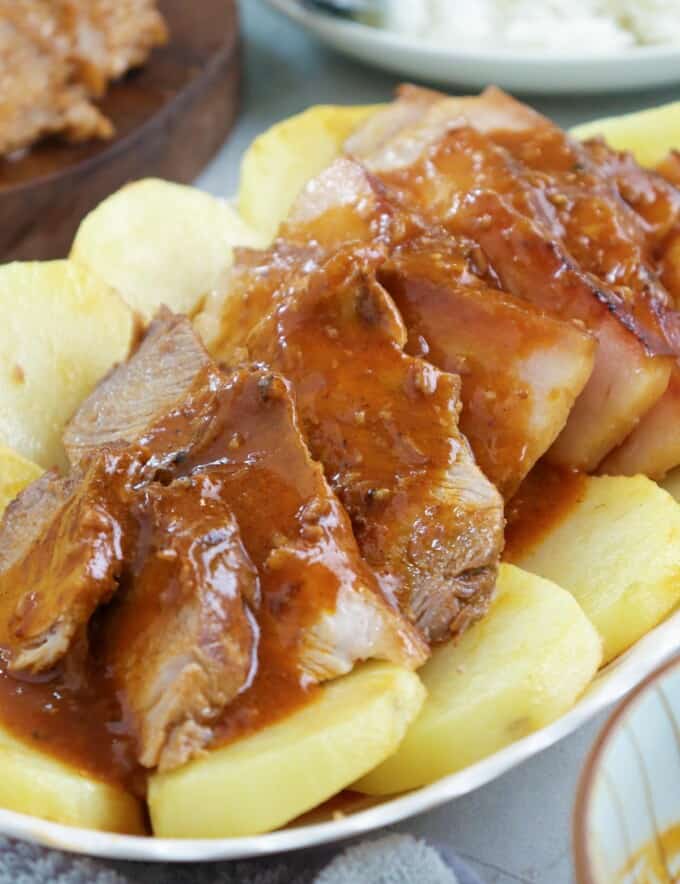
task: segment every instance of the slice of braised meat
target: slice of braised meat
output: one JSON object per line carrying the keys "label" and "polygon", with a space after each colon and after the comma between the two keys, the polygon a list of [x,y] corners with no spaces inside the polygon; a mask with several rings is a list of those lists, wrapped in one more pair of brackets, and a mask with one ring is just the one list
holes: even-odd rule
{"label": "slice of braised meat", "polygon": [[134,562],[122,588],[105,613],[98,637],[130,729],[136,739],[138,759],[142,765],[166,770],[182,764],[201,751],[212,738],[212,724],[232,698],[249,685],[256,669],[258,628],[250,606],[256,611],[259,599],[258,575],[244,548],[236,520],[225,505],[219,478],[208,473],[176,481],[168,487],[153,483],[142,490],[131,508],[139,539]]}
{"label": "slice of braised meat", "polygon": [[217,393],[214,419],[181,468],[190,474],[218,475],[220,494],[237,516],[246,548],[259,573],[262,591],[262,606],[258,617],[263,635],[263,646],[276,646],[278,657],[292,667],[305,682],[318,682],[348,672],[357,661],[371,658],[386,659],[415,669],[428,654],[417,634],[384,599],[375,577],[360,556],[348,516],[326,482],[321,466],[312,460],[299,428],[291,391],[281,375],[245,367],[229,374]]}
{"label": "slice of braised meat", "polygon": [[[549,456],[553,461],[583,469],[594,469],[612,448],[619,444],[665,391],[671,367],[670,348],[646,300],[626,297],[584,270],[570,254],[551,223],[552,203],[532,178],[536,174],[511,157],[506,149],[479,130],[482,111],[475,115],[474,128],[462,116],[470,110],[464,100],[446,99],[431,103],[416,125],[402,131],[384,146],[361,157],[370,170],[397,193],[402,203],[445,225],[450,232],[478,244],[503,288],[559,318],[579,320],[598,337],[598,346],[594,370]],[[485,127],[497,125],[497,108],[486,108]]]}
{"label": "slice of braised meat", "polygon": [[[75,465],[85,460],[103,446],[134,444],[159,468],[191,445],[201,426],[194,420],[180,420],[181,413],[202,371],[206,374],[214,365],[194,334],[190,321],[184,316],[176,315],[162,307],[134,354],[110,372],[81,405],[67,426],[64,435],[64,442],[70,462]],[[173,439],[168,442],[168,449],[162,451],[148,444],[144,437],[147,430],[157,422],[166,418],[171,411],[178,414]]]}
{"label": "slice of braised meat", "polygon": [[[356,162],[339,158],[302,191],[282,229],[281,243],[300,245],[312,237],[328,251],[348,242],[384,244],[389,256],[377,276],[393,298],[408,329],[407,352],[426,358],[441,369],[457,373],[462,381],[460,426],[469,441],[481,469],[506,497],[511,496],[536,461],[545,453],[563,428],[576,399],[589,379],[594,363],[595,340],[576,324],[547,315],[529,303],[502,291],[489,276],[482,250],[398,208],[388,191]],[[246,289],[251,309],[262,291],[260,311],[268,309],[270,276],[257,275],[257,283]],[[238,327],[233,317],[225,316],[231,327]]]}
{"label": "slice of braised meat", "polygon": [[[160,476],[165,482],[207,467],[221,466],[222,499],[228,511],[233,510],[241,527],[244,543],[259,573],[265,599],[280,599],[291,590],[290,618],[303,618],[299,627],[286,620],[282,628],[300,644],[300,671],[309,680],[322,680],[348,671],[356,661],[375,656],[414,667],[424,661],[427,651],[413,629],[386,603],[372,574],[359,555],[347,516],[324,480],[322,468],[312,460],[298,428],[294,405],[283,379],[248,369],[229,377],[220,372],[192,330],[189,322],[164,311],[131,359],[117,368],[94,392],[75,417],[71,427],[96,427],[96,444],[126,441],[144,450],[146,480]],[[182,367],[175,392],[169,382],[174,354],[180,354]],[[89,450],[94,440],[81,429],[82,449]],[[153,371],[165,353],[167,358],[164,372]],[[270,560],[289,563],[270,573]],[[115,396],[117,389],[128,389],[124,397]],[[326,514],[317,526],[314,513]],[[130,377],[141,380],[126,388]]]}
{"label": "slice of braised meat", "polygon": [[[650,257],[674,301],[676,308],[680,307],[680,191],[677,186],[680,182],[680,165],[674,153],[662,163],[657,172],[640,167],[629,153],[613,151],[602,140],[594,140],[583,145],[589,157],[603,176],[615,183],[621,196],[642,219]],[[680,463],[680,363],[675,362],[669,384],[664,394],[621,445],[609,454],[599,467],[602,473],[635,475],[642,472],[658,480]],[[671,329],[674,340],[678,340],[677,329]]]}
{"label": "slice of braised meat", "polygon": [[[624,155],[617,161],[604,146],[585,148],[540,114],[497,89],[490,89],[477,99],[465,100],[467,118],[536,174],[535,183],[548,200],[551,225],[577,261],[619,297],[623,319],[630,316],[634,328],[642,328],[651,351],[680,354],[679,318],[673,299],[663,283],[674,285],[673,270],[676,262],[664,260],[664,252],[672,248],[672,219],[680,210],[680,194],[659,176],[635,167],[635,163]],[[647,412],[623,443],[607,455],[598,470],[605,473],[646,474],[658,479],[680,463],[680,367],[675,363],[667,390]],[[493,120],[487,119],[488,108],[493,107]],[[667,345],[659,347],[658,338],[663,337]]]}
{"label": "slice of braised meat", "polygon": [[[430,642],[458,632],[484,612],[493,589],[503,537],[502,499],[477,467],[468,444],[458,429],[460,380],[440,371],[425,361],[404,354],[407,333],[394,304],[374,276],[382,256],[369,248],[363,251],[354,244],[317,265],[302,261],[296,274],[287,275],[282,294],[269,293],[275,307],[252,331],[245,344],[250,357],[282,373],[293,385],[305,438],[313,456],[323,464],[326,476],[348,511],[364,558],[377,573],[386,593],[395,595],[401,609]],[[217,349],[218,358],[232,359],[235,353]]]}
{"label": "slice of braised meat", "polygon": [[0,526],[0,643],[6,652],[10,671],[37,673],[48,669],[64,656],[83,631],[96,607],[112,596],[123,568],[130,535],[128,510],[129,484],[136,471],[137,463],[128,453],[104,451],[85,468],[64,479],[51,470],[27,488],[8,506]]}

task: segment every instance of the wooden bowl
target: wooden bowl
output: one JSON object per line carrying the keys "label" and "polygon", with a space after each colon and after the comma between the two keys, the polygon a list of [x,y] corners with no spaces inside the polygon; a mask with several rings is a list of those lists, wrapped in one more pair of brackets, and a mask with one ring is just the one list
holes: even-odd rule
{"label": "wooden bowl", "polygon": [[0,161],[0,261],[65,257],[81,219],[98,203],[129,180],[152,175],[184,183],[192,181],[220,147],[232,125],[237,111],[240,81],[240,57],[236,0],[202,0],[197,4],[181,0],[159,0],[171,32],[168,45],[154,51],[146,65],[112,85],[100,105],[117,127],[113,140],[68,144],[55,138],[39,143],[20,159]]}

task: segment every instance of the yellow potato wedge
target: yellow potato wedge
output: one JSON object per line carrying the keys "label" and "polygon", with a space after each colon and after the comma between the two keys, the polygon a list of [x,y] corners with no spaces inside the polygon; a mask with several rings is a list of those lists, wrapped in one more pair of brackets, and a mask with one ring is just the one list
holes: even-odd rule
{"label": "yellow potato wedge", "polygon": [[662,620],[680,600],[680,507],[670,494],[646,477],[602,477],[588,477],[579,501],[548,533],[529,548],[512,557],[512,561],[520,567],[556,582],[572,593],[602,637],[604,645],[604,662],[608,662],[629,647]]}
{"label": "yellow potato wedge", "polygon": [[234,246],[264,246],[264,240],[248,227],[229,204],[195,188],[156,179],[145,179],[127,185],[105,200],[83,220],[74,240],[71,258],[95,273],[118,293],[145,320],[149,320],[162,303],[179,313],[193,313],[231,263]]}
{"label": "yellow potato wedge", "polygon": [[0,446],[0,518],[8,505],[19,493],[25,487],[38,478],[43,472],[40,467],[8,448]]}
{"label": "yellow potato wedge", "polygon": [[148,797],[154,834],[169,837],[222,837],[258,834],[278,827],[331,797],[395,751],[407,728],[420,710],[426,692],[416,674],[392,665],[371,663],[358,667],[352,673],[323,686],[316,700],[279,722],[215,751],[172,772],[152,775]]}
{"label": "yellow potato wedge", "polygon": [[466,632],[460,640],[436,648],[430,660],[418,671],[428,694],[421,711],[395,753],[351,787],[371,795],[391,794],[419,787],[468,766],[558,718],[570,708],[595,675],[601,660],[601,643],[599,637],[570,594],[550,582],[506,564],[501,566],[496,596],[486,617]]}
{"label": "yellow potato wedge", "polygon": [[67,825],[131,834],[144,834],[144,825],[141,803],[121,787],[97,780],[56,759],[25,744],[0,726],[0,807]]}
{"label": "yellow potato wedge", "polygon": [[66,462],[61,439],[64,425],[82,400],[114,363],[126,357],[135,332],[134,316],[114,291],[84,268],[70,261],[41,262],[0,265],[0,305],[4,319],[0,328],[0,442],[45,468]]}
{"label": "yellow potato wedge", "polygon": [[323,170],[339,153],[345,140],[366,118],[379,109],[380,105],[358,106],[318,105],[275,125],[254,140],[242,159],[238,200],[238,206],[241,216],[250,226],[264,235],[268,242],[274,237],[281,221],[286,217],[295,198],[306,182]]}
{"label": "yellow potato wedge", "polygon": [[596,120],[574,127],[570,133],[581,141],[601,135],[613,147],[619,150],[631,151],[639,164],[650,167],[656,166],[671,150],[680,147],[680,101],[634,113]]}

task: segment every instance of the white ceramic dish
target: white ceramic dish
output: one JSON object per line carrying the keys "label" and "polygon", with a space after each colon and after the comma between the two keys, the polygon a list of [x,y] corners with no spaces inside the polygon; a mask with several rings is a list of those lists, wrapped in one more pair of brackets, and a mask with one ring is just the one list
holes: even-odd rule
{"label": "white ceramic dish", "polygon": [[446,85],[480,89],[492,83],[512,91],[551,94],[564,94],[635,90],[680,82],[680,47],[645,46],[614,53],[557,55],[551,52],[505,50],[484,52],[433,46],[416,39],[307,10],[296,0],[269,0],[270,4],[312,33],[324,43],[360,61],[389,70],[404,77]]}
{"label": "white ceramic dish", "polygon": [[479,763],[428,786],[339,819],[293,827],[260,836],[219,839],[170,839],[116,835],[60,825],[9,811],[0,810],[0,833],[69,851],[118,859],[177,862],[222,860],[261,856],[326,843],[360,834],[417,814],[473,791],[567,736],[638,684],[673,653],[680,650],[680,610],[600,673],[578,704],[567,714],[551,725],[517,742]]}
{"label": "white ceramic dish", "polygon": [[657,880],[656,876],[646,874],[640,866],[639,852],[646,847],[668,869],[673,881],[678,880],[680,857],[674,848],[671,853],[662,839],[665,832],[680,825],[680,658],[675,658],[654,674],[624,701],[608,721],[591,752],[581,776],[574,811],[574,858],[578,884],[605,884]]}

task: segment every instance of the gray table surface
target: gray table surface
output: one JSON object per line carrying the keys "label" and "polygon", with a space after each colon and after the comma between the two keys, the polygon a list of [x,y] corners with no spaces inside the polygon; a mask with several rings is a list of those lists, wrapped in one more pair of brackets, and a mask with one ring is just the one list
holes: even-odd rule
{"label": "gray table surface", "polygon": [[[394,827],[446,843],[467,859],[488,884],[520,883],[565,884],[573,880],[570,852],[570,817],[576,781],[585,756],[604,718],[600,718],[568,739],[473,794]],[[241,117],[228,142],[196,183],[215,194],[226,196],[236,192],[241,155],[253,138],[271,124],[316,103],[360,104],[388,99],[398,79],[330,52],[257,0],[242,0],[246,76]],[[624,112],[678,98],[680,87],[660,91],[612,96],[571,97],[558,99],[537,96],[528,100],[565,126],[601,116]]]}

